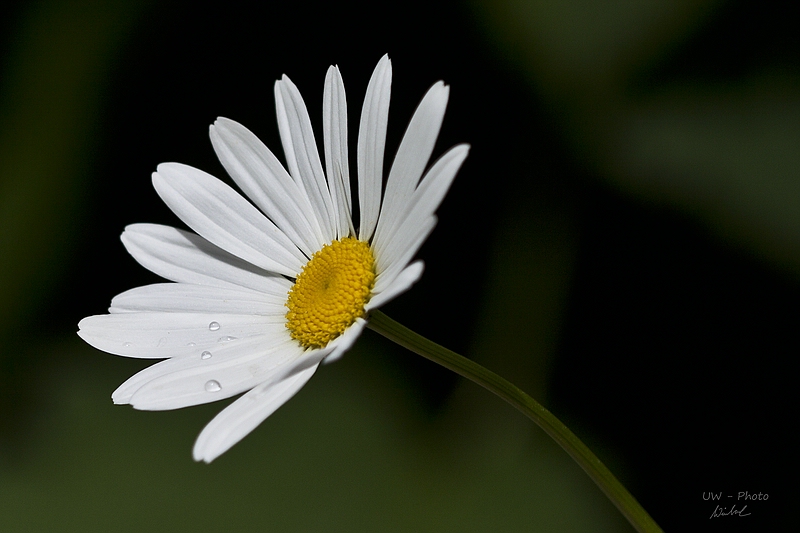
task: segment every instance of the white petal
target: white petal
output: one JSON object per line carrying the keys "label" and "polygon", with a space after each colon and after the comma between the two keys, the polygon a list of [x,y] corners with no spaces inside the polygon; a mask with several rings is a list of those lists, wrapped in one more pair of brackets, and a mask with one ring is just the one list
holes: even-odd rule
{"label": "white petal", "polygon": [[78,334],[89,344],[100,350],[117,355],[139,358],[165,358],[199,355],[205,350],[215,350],[233,341],[266,334],[279,335],[288,339],[284,316],[239,315],[216,313],[138,312],[90,316],[80,321]]}
{"label": "white petal", "polygon": [[[118,387],[111,396],[115,404],[132,403],[138,409],[169,409],[196,403],[205,403],[237,394],[233,379],[226,380],[227,388],[223,394],[219,389],[210,395],[199,394],[205,392],[205,384],[213,378],[209,377],[201,383],[202,387],[196,393],[193,403],[171,403],[169,387],[164,387],[161,391],[153,389],[153,385],[159,382],[169,381],[170,376],[184,378],[183,390],[189,388],[198,381],[185,373],[197,375],[212,368],[217,369],[216,376],[223,374],[219,366],[238,362],[254,364],[259,370],[261,378],[251,382],[249,387],[238,388],[238,394],[268,379],[281,379],[284,373],[294,368],[291,363],[302,355],[302,349],[285,334],[274,332],[218,344],[209,350],[199,350],[188,356],[171,358],[152,365],[135,374]],[[138,397],[133,402],[133,396],[149,384],[149,392]],[[275,369],[273,375],[264,375],[266,367]],[[285,368],[277,368],[280,362],[289,363]],[[252,361],[262,356],[264,361]]]}
{"label": "white petal", "polygon": [[323,171],[310,120],[305,104],[297,88],[285,74],[282,79],[275,82],[275,91],[278,125],[290,174],[305,190],[315,210],[326,243],[331,242],[335,237],[333,210],[332,202]]}
{"label": "white petal", "polygon": [[242,190],[308,257],[321,248],[325,243],[316,215],[306,195],[295,182],[268,148],[249,130],[237,122],[219,117],[210,128],[210,137],[218,157],[227,171]]}
{"label": "white petal", "polygon": [[238,395],[263,383],[280,380],[303,355],[304,349],[291,339],[273,346],[260,345],[259,338],[240,343],[234,342],[219,350],[209,359],[194,358],[190,367],[180,365],[186,360],[169,360],[158,365],[181,367],[170,369],[162,368],[162,373],[143,384],[134,392],[129,402],[135,409],[150,410],[168,410],[206,403]]}
{"label": "white petal", "polygon": [[392,69],[388,55],[384,55],[378,63],[370,79],[363,104],[359,130],[357,152],[360,215],[359,238],[364,241],[368,241],[374,232],[378,219],[380,204],[383,174],[383,162],[391,87]]}
{"label": "white petal", "polygon": [[164,201],[185,223],[199,234],[219,247],[263,269],[293,277],[299,273],[306,259],[293,242],[266,217],[230,187],[207,173],[186,165],[169,163],[159,165],[153,176],[154,187]]}
{"label": "white petal", "polygon": [[132,312],[187,312],[279,316],[285,314],[286,295],[271,295],[244,289],[232,289],[180,283],[160,283],[134,288],[120,294],[113,298],[109,313]]}
{"label": "white petal", "polygon": [[144,311],[156,311],[164,313],[219,313],[239,315],[255,315],[272,316],[286,314],[286,294],[271,294],[243,289],[225,289],[218,287],[207,287],[185,283],[157,283],[128,290],[114,297],[108,310],[109,313],[132,313]]}
{"label": "white petal", "polygon": [[236,288],[242,287],[270,294],[286,294],[291,283],[283,277],[259,268],[222,250],[199,236],[176,228],[154,224],[134,224],[126,227],[121,239],[128,252],[144,267],[161,276],[172,281],[210,286]]}
{"label": "white petal", "polygon": [[421,261],[416,261],[407,267],[379,294],[375,294],[365,306],[365,311],[376,309],[393,299],[407,290],[421,277],[424,269],[424,263]]}
{"label": "white petal", "polygon": [[333,348],[330,354],[323,360],[326,364],[338,360],[345,352],[349,350],[358,338],[366,325],[366,320],[358,317],[355,322],[341,335],[331,343]]}
{"label": "white petal", "polygon": [[405,207],[417,185],[428,162],[440,130],[449,94],[449,88],[440,81],[431,87],[422,100],[414,114],[399,147],[387,180],[386,190],[376,233],[376,246],[383,245],[377,240],[382,239],[381,235],[385,227],[389,228],[393,226],[396,218]]}
{"label": "white petal", "polygon": [[376,256],[377,264],[377,275],[373,293],[379,294],[388,288],[399,274],[408,264],[434,228],[437,221],[436,216],[430,216],[414,228],[418,233],[398,233],[384,252],[383,261],[380,255]]}
{"label": "white petal", "polygon": [[323,129],[326,166],[336,219],[337,238],[345,237],[352,232],[352,210],[350,202],[350,193],[347,134],[347,108],[345,90],[338,67],[332,66],[328,69],[325,82],[323,98]]}
{"label": "white petal", "polygon": [[377,255],[382,255],[381,252],[388,247],[396,235],[406,233],[416,234],[418,226],[434,214],[451,185],[460,167],[468,154],[469,145],[463,144],[454,147],[444,154],[431,168],[410,196],[401,210],[397,212],[392,225],[379,223],[373,243]]}
{"label": "white petal", "polygon": [[193,455],[196,461],[211,462],[243,438],[288,400],[309,380],[316,370],[317,364],[278,383],[266,383],[255,388],[234,402],[221,412],[203,429],[194,446]]}

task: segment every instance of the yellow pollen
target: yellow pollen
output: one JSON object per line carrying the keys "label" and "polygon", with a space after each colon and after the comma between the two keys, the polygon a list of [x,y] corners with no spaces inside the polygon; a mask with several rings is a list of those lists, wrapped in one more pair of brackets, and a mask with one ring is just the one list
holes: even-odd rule
{"label": "yellow pollen", "polygon": [[305,348],[321,348],[340,335],[360,317],[364,316],[364,306],[369,299],[375,280],[374,259],[368,244],[353,237],[333,241],[315,253],[301,271],[288,295],[286,306],[289,310],[286,315],[288,328],[294,338]]}

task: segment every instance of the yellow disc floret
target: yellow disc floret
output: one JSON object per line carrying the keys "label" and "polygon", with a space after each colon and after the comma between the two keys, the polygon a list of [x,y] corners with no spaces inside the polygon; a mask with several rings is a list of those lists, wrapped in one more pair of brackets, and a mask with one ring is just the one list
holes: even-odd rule
{"label": "yellow disc floret", "polygon": [[287,306],[289,310],[286,315],[288,328],[294,338],[305,348],[321,348],[340,335],[360,317],[364,316],[364,306],[369,299],[375,280],[374,258],[368,244],[352,237],[334,241],[316,252],[302,270],[288,294]]}

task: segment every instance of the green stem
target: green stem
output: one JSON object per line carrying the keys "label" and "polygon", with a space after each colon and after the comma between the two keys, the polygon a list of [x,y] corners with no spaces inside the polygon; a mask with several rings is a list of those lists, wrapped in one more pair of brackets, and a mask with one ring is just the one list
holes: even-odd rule
{"label": "green stem", "polygon": [[635,528],[640,533],[664,532],[628,491],[614,476],[602,462],[561,422],[551,413],[527,394],[508,381],[478,364],[419,335],[390,318],[380,311],[373,311],[370,315],[368,327],[402,346],[467,378],[499,396],[531,419],[559,444],[586,472]]}

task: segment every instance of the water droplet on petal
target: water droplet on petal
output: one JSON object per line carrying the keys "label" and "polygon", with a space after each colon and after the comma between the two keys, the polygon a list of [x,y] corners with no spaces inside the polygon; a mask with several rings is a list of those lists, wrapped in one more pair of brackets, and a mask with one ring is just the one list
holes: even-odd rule
{"label": "water droplet on petal", "polygon": [[130,342],[124,342],[123,345],[123,347],[128,347],[132,346],[132,343]]}
{"label": "water droplet on petal", "polygon": [[207,351],[203,351],[201,354],[201,359],[204,360],[210,359],[212,356],[211,352]]}
{"label": "water droplet on petal", "polygon": [[227,342],[231,341],[236,340],[236,337],[229,336],[225,336],[218,339],[218,342]]}
{"label": "water droplet on petal", "polygon": [[221,390],[221,386],[219,382],[215,380],[209,380],[205,385],[205,390],[209,392],[216,392]]}
{"label": "water droplet on petal", "polygon": [[193,347],[197,344],[193,342],[189,342],[186,346]]}
{"label": "water droplet on petal", "polygon": [[163,346],[167,341],[168,340],[164,337],[160,338],[157,344],[157,347]]}
{"label": "water droplet on petal", "polygon": [[218,322],[214,321],[212,321],[208,326],[210,331],[216,331],[220,329],[220,325]]}

